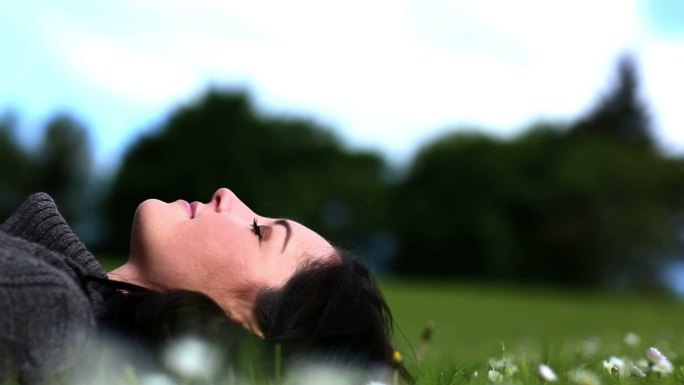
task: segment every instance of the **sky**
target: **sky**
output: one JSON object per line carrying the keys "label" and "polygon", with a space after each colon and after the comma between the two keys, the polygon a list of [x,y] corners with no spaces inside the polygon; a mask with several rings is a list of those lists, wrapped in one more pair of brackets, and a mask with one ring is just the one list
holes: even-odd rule
{"label": "sky", "polygon": [[18,115],[21,140],[30,144],[41,132],[44,122],[57,112],[68,111],[89,127],[97,166],[115,167],[128,144],[163,123],[173,109],[197,99],[210,87],[247,91],[263,113],[308,118],[337,132],[351,147],[378,150],[394,163],[406,163],[421,145],[443,132],[457,128],[481,128],[494,135],[510,138],[539,120],[569,121],[588,109],[610,86],[618,57],[627,51],[636,57],[642,81],[642,96],[649,106],[659,144],[668,152],[684,154],[684,75],[684,2],[677,0],[548,1],[544,0],[353,0],[335,1],[301,0],[280,1],[272,0],[229,1],[211,0],[77,0],[47,1],[0,1],[0,111],[13,111]]}

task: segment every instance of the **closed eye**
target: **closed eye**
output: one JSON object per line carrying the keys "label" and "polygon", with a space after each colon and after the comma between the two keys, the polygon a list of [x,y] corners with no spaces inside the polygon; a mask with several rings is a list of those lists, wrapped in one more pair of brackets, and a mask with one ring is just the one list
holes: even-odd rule
{"label": "closed eye", "polygon": [[[254,217],[251,227],[252,232],[256,235],[260,242],[262,240],[269,237],[273,226],[260,226]],[[290,238],[292,234],[292,230],[290,225],[288,221],[283,219],[279,219],[274,221],[273,225],[278,225],[283,226],[286,232],[281,250],[281,254],[284,251],[288,244]]]}
{"label": "closed eye", "polygon": [[257,236],[259,240],[262,240],[264,238],[264,234],[261,226],[259,226],[257,221],[254,217],[251,227],[252,232]]}

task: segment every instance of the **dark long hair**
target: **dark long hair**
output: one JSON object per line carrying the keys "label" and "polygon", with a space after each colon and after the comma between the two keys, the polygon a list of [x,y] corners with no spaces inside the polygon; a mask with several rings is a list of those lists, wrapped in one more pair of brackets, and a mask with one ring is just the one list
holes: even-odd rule
{"label": "dark long hair", "polygon": [[300,268],[282,288],[264,290],[256,299],[256,318],[266,341],[273,344],[281,344],[285,354],[292,357],[305,356],[352,362],[362,366],[385,365],[391,362],[394,350],[390,342],[393,325],[391,313],[367,267],[356,257],[338,250],[339,261],[327,259],[310,263]]}
{"label": "dark long hair", "polygon": [[[272,346],[279,345],[286,364],[299,359],[315,360],[322,363],[367,369],[391,368],[394,350],[391,343],[393,324],[391,312],[369,270],[359,258],[337,249],[338,258],[323,259],[303,266],[281,287],[264,289],[257,297],[255,305],[255,316],[263,335],[262,345]],[[210,298],[200,293],[182,290],[159,293],[134,285],[102,279],[93,279],[113,290],[107,298],[107,310],[100,319],[101,328],[129,337],[146,348],[158,349],[171,339],[187,334],[200,335],[212,341],[220,341],[227,350],[239,354],[239,348],[246,339],[258,339],[226,316],[223,310]],[[409,383],[413,381],[402,365],[400,372]]]}

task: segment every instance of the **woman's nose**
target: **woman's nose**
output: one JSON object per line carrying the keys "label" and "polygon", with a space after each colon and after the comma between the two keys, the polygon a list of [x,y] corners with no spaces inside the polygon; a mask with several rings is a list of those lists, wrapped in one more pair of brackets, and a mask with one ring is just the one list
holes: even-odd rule
{"label": "woman's nose", "polygon": [[230,190],[226,188],[220,188],[213,195],[211,202],[217,212],[231,212],[238,215],[243,216],[248,220],[251,220],[255,215],[248,206],[247,206]]}
{"label": "woman's nose", "polygon": [[214,193],[210,202],[214,208],[217,212],[230,211],[235,195],[232,191],[226,188],[220,188]]}

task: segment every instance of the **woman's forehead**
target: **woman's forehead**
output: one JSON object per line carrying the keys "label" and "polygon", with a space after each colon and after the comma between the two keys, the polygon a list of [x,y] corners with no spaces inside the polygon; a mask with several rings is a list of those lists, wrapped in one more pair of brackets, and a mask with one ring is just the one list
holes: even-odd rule
{"label": "woman's forehead", "polygon": [[324,238],[314,231],[299,223],[294,221],[288,221],[291,226],[291,235],[289,243],[293,243],[288,248],[292,247],[293,251],[300,255],[304,255],[321,256],[319,257],[334,255],[335,251],[332,245]]}

